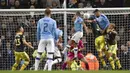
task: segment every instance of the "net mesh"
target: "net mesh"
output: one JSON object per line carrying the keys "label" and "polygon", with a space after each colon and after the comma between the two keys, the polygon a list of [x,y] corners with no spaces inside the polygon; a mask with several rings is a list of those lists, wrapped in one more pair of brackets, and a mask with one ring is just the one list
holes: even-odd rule
{"label": "net mesh", "polygon": [[[10,70],[14,62],[13,46],[12,46],[15,34],[15,30],[18,25],[22,25],[24,27],[25,31],[26,40],[32,43],[33,47],[34,45],[36,49],[37,48],[36,33],[36,26],[37,22],[40,18],[44,17],[44,11],[37,11],[31,12],[27,11],[0,11],[0,70]],[[129,44],[127,43],[130,39],[129,33],[130,31],[129,26],[130,28],[130,10],[126,10],[122,9],[124,10],[101,10],[106,16],[107,14],[107,16],[111,23],[115,23],[116,25],[116,30],[118,31],[119,35],[119,39],[120,39],[118,43],[118,55],[121,61],[121,63],[124,69],[130,69],[130,55],[129,57],[130,53],[129,54],[124,54],[124,50],[126,49],[121,49],[121,45],[124,45],[128,47],[129,49]],[[97,53],[95,49],[94,42],[94,38],[93,34],[88,35],[87,36],[85,32],[84,33],[83,41],[85,46],[85,51],[83,51],[84,55],[86,54],[87,50],[91,50],[94,54],[95,55],[97,56]],[[60,11],[53,11],[52,15],[52,19],[53,18],[57,21],[57,25],[59,25],[63,27],[64,29],[64,12],[59,10]],[[75,11],[67,11],[67,30],[63,31],[68,33],[66,34],[68,35],[64,35],[64,37],[71,35],[71,29],[73,26],[73,22],[71,21],[73,16],[74,16]],[[31,61],[30,62],[29,66],[26,68],[29,69],[33,66],[34,62],[34,58],[32,56],[33,50],[26,48],[26,52],[27,52],[29,56]],[[57,65],[53,67],[55,68],[53,69],[60,69],[60,64],[58,68]],[[92,14],[93,10],[89,10],[88,13]],[[23,64],[23,61],[21,61],[20,65]],[[86,11],[82,11],[82,13],[86,13]],[[45,66],[44,65],[43,63],[41,67]],[[130,52],[130,48],[129,51]]]}

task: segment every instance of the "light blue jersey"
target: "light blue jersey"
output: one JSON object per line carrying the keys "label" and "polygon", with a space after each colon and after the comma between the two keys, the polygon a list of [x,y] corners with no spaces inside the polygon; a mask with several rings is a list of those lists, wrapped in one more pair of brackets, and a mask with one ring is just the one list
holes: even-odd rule
{"label": "light blue jersey", "polygon": [[107,17],[103,14],[102,14],[97,18],[96,19],[97,23],[98,21],[99,27],[103,30],[105,30],[108,26],[110,23]]}
{"label": "light blue jersey", "polygon": [[75,21],[74,22],[74,28],[75,32],[79,32],[77,31],[83,32],[83,23],[82,25],[83,19],[81,17],[77,17]]}
{"label": "light blue jersey", "polygon": [[49,17],[46,17],[45,15],[45,17],[39,20],[37,26],[37,41],[39,41],[41,39],[47,39],[54,38],[56,31],[57,26],[56,21]]}
{"label": "light blue jersey", "polygon": [[63,31],[58,28],[56,30],[55,41],[55,42],[58,41],[59,37],[62,36],[63,36]]}

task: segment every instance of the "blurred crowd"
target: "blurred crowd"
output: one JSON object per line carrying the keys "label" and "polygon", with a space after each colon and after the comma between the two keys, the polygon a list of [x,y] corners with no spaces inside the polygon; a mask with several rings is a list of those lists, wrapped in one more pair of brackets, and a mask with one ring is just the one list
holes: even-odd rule
{"label": "blurred crowd", "polygon": [[[53,8],[63,8],[64,6],[64,0],[0,0],[0,9],[27,9],[32,8],[30,9],[40,8],[44,8],[48,7]],[[130,7],[130,0],[67,0],[66,6],[68,7],[66,8],[90,8],[94,7],[92,8],[96,8],[99,7],[97,8],[104,7]]]}

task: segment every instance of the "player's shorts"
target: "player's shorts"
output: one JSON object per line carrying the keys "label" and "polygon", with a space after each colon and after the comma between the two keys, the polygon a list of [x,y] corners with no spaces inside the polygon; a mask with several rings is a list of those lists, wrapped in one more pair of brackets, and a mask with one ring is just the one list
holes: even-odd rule
{"label": "player's shorts", "polygon": [[15,60],[16,62],[20,62],[21,60],[21,59],[25,61],[29,61],[30,59],[27,53],[25,52],[15,52],[17,51],[14,52],[15,56]]}
{"label": "player's shorts", "polygon": [[97,51],[99,52],[103,50],[104,48],[105,50],[105,37],[103,35],[98,37],[95,39],[95,46]]}
{"label": "player's shorts", "polygon": [[[75,59],[74,58],[74,53],[70,52],[68,54],[68,58],[71,60]],[[80,59],[84,58],[84,55],[80,52],[79,51],[77,55],[78,59]]]}
{"label": "player's shorts", "polygon": [[54,43],[54,39],[41,39],[38,46],[38,50],[36,51],[40,52],[44,52],[45,50],[46,47],[47,52],[53,52],[54,54],[54,46],[55,48]]}
{"label": "player's shorts", "polygon": [[79,41],[83,36],[83,32],[77,31],[79,32],[77,32],[72,36],[71,40],[74,40],[77,44]]}
{"label": "player's shorts", "polygon": [[108,53],[111,53],[116,55],[117,48],[117,44],[113,45],[108,45]]}
{"label": "player's shorts", "polygon": [[54,43],[54,39],[53,38],[51,39],[41,39],[38,46],[38,50],[37,51],[41,53],[45,51],[45,47],[46,48],[47,54],[47,58],[53,58],[54,50],[55,48]]}
{"label": "player's shorts", "polygon": [[58,48],[56,47],[55,46],[54,57],[61,57],[61,54]]}

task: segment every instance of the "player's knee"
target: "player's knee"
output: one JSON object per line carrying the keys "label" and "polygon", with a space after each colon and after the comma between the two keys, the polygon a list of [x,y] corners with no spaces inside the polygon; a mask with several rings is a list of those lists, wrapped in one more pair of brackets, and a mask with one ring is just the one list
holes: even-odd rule
{"label": "player's knee", "polygon": [[20,62],[19,60],[14,63],[18,64],[20,63]]}
{"label": "player's knee", "polygon": [[120,59],[117,57],[116,56],[115,61],[118,61]]}
{"label": "player's knee", "polygon": [[30,61],[28,60],[24,62],[24,65],[28,66],[26,65],[28,65]]}
{"label": "player's knee", "polygon": [[18,63],[16,63],[12,66],[16,68],[18,65]]}
{"label": "player's knee", "polygon": [[36,59],[39,60],[40,60],[42,53],[37,53]]}
{"label": "player's knee", "polygon": [[60,56],[59,58],[57,58],[58,63],[60,63],[62,60]]}

